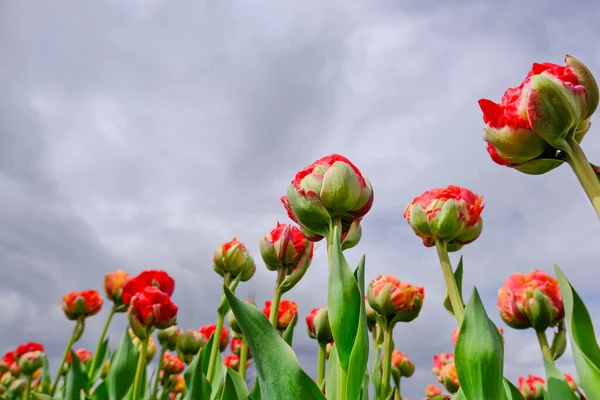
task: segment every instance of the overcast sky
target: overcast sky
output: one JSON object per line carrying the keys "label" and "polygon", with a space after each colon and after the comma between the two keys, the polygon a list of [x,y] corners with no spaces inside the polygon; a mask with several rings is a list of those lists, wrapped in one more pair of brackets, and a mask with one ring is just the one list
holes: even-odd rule
{"label": "overcast sky", "polygon": [[[215,247],[235,236],[247,245],[259,265],[254,279],[238,287],[240,297],[254,296],[261,307],[271,294],[276,274],[263,267],[258,250],[258,237],[288,219],[279,200],[297,170],[325,155],[338,152],[352,160],[373,183],[376,201],[363,223],[363,241],[346,256],[353,266],[365,252],[368,281],[383,273],[426,288],[426,299],[419,319],[396,327],[395,344],[416,363],[416,374],[403,384],[403,395],[420,400],[427,384],[436,382],[431,370],[433,354],[453,351],[450,337],[455,322],[442,307],[443,281],[435,250],[424,248],[401,216],[405,205],[424,190],[456,183],[485,196],[484,229],[480,239],[452,256],[455,265],[461,253],[465,258],[465,293],[476,284],[492,319],[506,330],[505,374],[513,380],[527,373],[544,374],[534,332],[507,329],[495,309],[497,291],[510,274],[539,268],[551,272],[555,262],[561,266],[583,297],[600,328],[598,220],[571,170],[566,165],[544,176],[531,177],[492,163],[485,149],[479,98],[499,100],[505,88],[519,84],[534,61],[562,63],[566,53],[576,56],[600,77],[600,8],[592,1],[505,1],[498,7],[492,2],[278,1],[270,4],[227,0],[219,2],[146,0],[80,2],[15,0],[0,2],[0,311],[0,353],[28,340],[44,342],[53,365],[57,365],[72,327],[57,305],[67,291],[101,287],[105,273],[124,268],[134,274],[144,269],[165,269],[177,280],[174,301],[180,306],[180,327],[196,329],[215,320],[221,280],[210,266]],[[327,271],[325,245],[320,243],[305,279],[286,296],[299,303],[300,317],[294,347],[305,370],[316,376],[317,343],[307,337],[304,318],[311,309],[326,304]],[[80,345],[93,350],[107,310],[89,321]],[[598,127],[594,125],[582,145],[591,161],[600,162]],[[115,341],[126,326],[121,314],[108,334]],[[568,373],[575,370],[567,355],[559,362]]]}

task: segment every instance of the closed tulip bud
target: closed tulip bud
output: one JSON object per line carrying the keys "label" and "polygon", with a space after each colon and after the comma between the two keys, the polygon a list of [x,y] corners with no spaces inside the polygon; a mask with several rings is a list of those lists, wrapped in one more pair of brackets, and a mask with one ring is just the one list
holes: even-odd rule
{"label": "closed tulip bud", "polygon": [[[223,361],[226,367],[230,368],[236,371],[240,370],[239,369],[240,363],[240,357],[234,354],[230,354],[225,357]],[[246,362],[247,368],[250,364],[250,360],[247,360]]]}
{"label": "closed tulip bud", "polygon": [[331,342],[326,345],[326,359],[328,359],[330,355],[332,349],[334,345],[334,342]]}
{"label": "closed tulip bud", "polygon": [[[201,327],[199,331],[207,342],[216,330],[216,324],[210,324]],[[225,350],[229,342],[229,333],[226,327],[222,327],[220,338],[219,346],[221,352]]]}
{"label": "closed tulip bud", "polygon": [[25,391],[27,387],[27,380],[23,379],[17,379],[13,381],[9,387],[9,391],[10,391],[17,394],[18,395],[22,395]]}
{"label": "closed tulip bud", "polygon": [[535,270],[526,274],[515,273],[505,281],[504,285],[498,292],[498,298],[497,307],[504,322],[516,329],[524,329],[532,327],[537,331],[544,331],[549,327],[555,326],[564,319],[564,308],[558,282],[555,278],[540,270]]}
{"label": "closed tulip bud", "polygon": [[28,342],[30,343],[19,345],[15,351],[15,357],[18,361],[19,371],[26,376],[30,377],[39,369],[43,366],[45,354],[43,345],[33,342]]}
{"label": "closed tulip bud", "polygon": [[456,251],[466,244],[470,243],[477,239],[481,233],[482,229],[481,213],[484,207],[482,203],[483,197],[475,194],[466,188],[451,185],[446,188],[437,188],[423,193],[417,197],[405,208],[404,216],[416,235],[420,237],[427,248],[435,245],[436,240],[445,243],[448,251]]}
{"label": "closed tulip bud", "polygon": [[242,342],[240,339],[236,338],[232,338],[230,346],[230,349],[232,353],[238,356],[240,356],[242,347]]}
{"label": "closed tulip bud", "polygon": [[163,371],[168,375],[178,374],[182,372],[185,367],[184,362],[178,357],[169,353],[165,353],[162,360],[163,364]]}
{"label": "closed tulip bud", "polygon": [[313,309],[306,318],[307,327],[309,336],[316,339],[320,344],[325,345],[328,343],[333,341],[333,338],[330,325],[329,323],[327,307]]}
{"label": "closed tulip bud", "polygon": [[526,378],[522,376],[518,379],[519,385],[519,390],[522,394],[525,400],[544,400],[544,388],[545,382],[543,378],[535,376],[531,374]]}
{"label": "closed tulip bud", "polygon": [[270,270],[277,271],[281,269],[285,269],[289,272],[296,268],[303,258],[308,257],[308,264],[312,257],[314,244],[307,239],[301,231],[297,227],[287,224],[281,224],[278,222],[277,227],[269,233],[264,235],[260,238],[259,245],[261,255],[266,266]]}
{"label": "closed tulip bud", "polygon": [[150,336],[148,339],[147,349],[146,358],[146,362],[149,363],[153,360],[158,350],[158,348],[155,340]]}
{"label": "closed tulip bud", "polygon": [[181,333],[181,329],[174,325],[170,327],[162,330],[157,331],[157,337],[159,342],[161,346],[171,351],[175,350],[177,346],[177,341],[178,337]]}
{"label": "closed tulip bud", "polygon": [[95,315],[102,309],[103,301],[99,293],[95,290],[88,290],[86,291],[81,291],[71,292],[65,295],[61,304],[63,310],[68,319],[75,320]]}
{"label": "closed tulip bud", "polygon": [[434,355],[434,358],[432,371],[435,375],[439,375],[441,370],[446,364],[455,362],[454,361],[454,354],[452,353],[439,353],[441,354]]}
{"label": "closed tulip bud", "polygon": [[424,288],[404,283],[392,276],[380,276],[370,282],[367,292],[368,300],[373,310],[392,324],[399,321],[405,322],[409,322],[415,319],[420,312],[425,295]]}
{"label": "closed tulip bud", "polygon": [[172,375],[169,377],[170,383],[171,388],[172,386],[172,392],[173,394],[177,394],[181,393],[185,390],[186,386],[184,377],[181,373],[176,375]]}
{"label": "closed tulip bud", "polygon": [[441,369],[438,378],[439,382],[443,384],[447,391],[453,394],[457,392],[460,387],[460,383],[457,374],[455,362],[453,361],[444,365]]}
{"label": "closed tulip bud", "polygon": [[[297,304],[295,302],[285,299],[281,299],[279,307],[277,321],[277,329],[281,330],[285,330],[289,325],[296,314],[297,314],[298,310]],[[270,317],[271,309],[271,301],[266,301],[265,306],[263,312],[268,319]]]}
{"label": "closed tulip bud", "polygon": [[175,281],[165,270],[145,270],[138,275],[126,281],[122,287],[122,300],[125,305],[129,306],[133,297],[137,294],[141,292],[146,288],[151,286],[157,288],[168,296],[172,296],[175,288]]}
{"label": "closed tulip bud", "polygon": [[112,273],[106,274],[104,283],[103,287],[107,298],[111,300],[115,305],[115,309],[117,312],[126,311],[126,307],[118,307],[124,305],[122,299],[122,288],[126,281],[130,280],[130,275],[126,272],[122,270],[119,270]]}
{"label": "closed tulip bud", "polygon": [[[409,377],[413,375],[415,367],[413,362],[404,354],[400,352],[395,348],[392,353],[391,365],[392,369],[391,371],[397,381],[402,377]],[[384,358],[382,355],[382,361]]]}
{"label": "closed tulip bud", "polygon": [[232,240],[221,245],[215,250],[213,260],[213,268],[219,275],[223,276],[227,273],[234,277],[242,274],[242,278],[244,278],[244,273],[248,274],[248,271],[255,271],[256,268],[253,260],[243,243],[237,241],[235,237]]}
{"label": "closed tulip bud", "polygon": [[438,387],[432,384],[428,385],[425,391],[425,395],[428,399],[432,397],[441,395],[441,389]]}
{"label": "closed tulip bud", "polygon": [[345,221],[350,222],[362,217],[371,209],[373,201],[373,190],[371,184],[349,160],[341,155],[334,154],[318,160],[297,173],[287,191],[287,195],[281,199],[291,219],[300,225],[304,233],[310,240],[317,241],[328,234],[332,224],[333,219],[338,217]]}
{"label": "closed tulip bud", "polygon": [[196,356],[201,348],[205,345],[207,341],[202,334],[198,331],[187,329],[188,330],[183,330],[177,339],[177,352],[179,357],[188,364],[190,364],[194,356]]}
{"label": "closed tulip bud", "polygon": [[129,322],[131,328],[135,334],[141,339],[146,339],[150,334],[154,328],[161,329],[165,329],[176,324],[176,319],[178,308],[171,300],[170,297],[155,286],[148,286],[134,296],[131,301],[131,305],[128,312]]}

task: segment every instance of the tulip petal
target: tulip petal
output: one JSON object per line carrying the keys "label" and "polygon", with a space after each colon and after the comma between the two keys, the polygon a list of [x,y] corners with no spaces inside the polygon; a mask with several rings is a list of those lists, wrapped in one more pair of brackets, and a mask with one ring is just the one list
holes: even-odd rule
{"label": "tulip petal", "polygon": [[590,70],[582,63],[574,57],[567,55],[565,59],[566,64],[577,76],[579,80],[579,84],[585,87],[586,91],[587,108],[584,118],[589,118],[595,111],[598,105],[600,97],[598,86],[596,81]]}
{"label": "tulip petal", "polygon": [[352,210],[358,203],[361,198],[362,189],[362,185],[357,174],[351,166],[344,162],[336,161],[327,171],[324,177],[320,195],[322,202],[326,209],[330,210],[333,215],[341,215],[349,210]]}
{"label": "tulip petal", "polygon": [[310,191],[298,191],[294,185],[289,185],[287,192],[287,196],[289,204],[294,216],[298,219],[300,225],[309,231],[321,236],[326,236],[331,226],[331,218],[327,210],[323,205],[317,193]]}

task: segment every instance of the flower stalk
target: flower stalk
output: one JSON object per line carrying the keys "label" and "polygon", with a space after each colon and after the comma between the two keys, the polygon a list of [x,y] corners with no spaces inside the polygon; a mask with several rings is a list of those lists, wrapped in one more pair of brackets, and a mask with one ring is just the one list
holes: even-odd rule
{"label": "flower stalk", "polygon": [[138,360],[134,382],[132,397],[132,400],[138,400],[141,387],[142,375],[146,368],[146,360],[148,345],[148,338],[141,340],[141,349]]}
{"label": "flower stalk", "polygon": [[98,341],[98,343],[91,362],[89,372],[90,376],[94,373],[95,367],[98,361],[97,358],[101,347],[104,341],[109,327],[113,317],[116,312],[118,306],[114,305],[110,310],[106,321]]}
{"label": "flower stalk", "polygon": [[[62,359],[59,365],[59,371],[65,363],[69,353],[73,345],[81,336],[83,332],[84,328],[84,319],[80,317],[77,321],[64,351]],[[59,373],[57,373],[50,392],[50,397],[53,397],[58,386],[59,381],[62,375]]]}
{"label": "flower stalk", "polygon": [[575,140],[570,140],[569,143],[571,150],[571,154],[565,154],[568,163],[571,167],[577,178],[592,204],[598,216],[600,217],[600,182],[581,147]]}
{"label": "flower stalk", "polygon": [[453,272],[445,242],[438,240],[435,241],[437,251],[445,281],[448,293],[454,314],[459,326],[461,325],[464,317],[464,307]]}

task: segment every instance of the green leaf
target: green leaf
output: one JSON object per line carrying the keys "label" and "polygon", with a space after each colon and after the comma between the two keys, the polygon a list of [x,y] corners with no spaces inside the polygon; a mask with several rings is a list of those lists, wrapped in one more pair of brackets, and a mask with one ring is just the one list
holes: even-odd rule
{"label": "green leaf", "polygon": [[107,378],[107,386],[109,398],[117,400],[123,399],[127,394],[134,381],[137,365],[138,353],[132,343],[129,333],[125,331],[120,344],[114,352],[108,371]]}
{"label": "green leaf", "polygon": [[94,382],[100,378],[102,371],[109,356],[108,347],[109,341],[107,337],[100,346],[97,353],[94,357],[96,357],[96,362],[94,366],[94,371],[89,371],[89,375],[91,379],[91,382]]}
{"label": "green leaf", "polygon": [[518,389],[509,381],[505,378],[504,377],[503,383],[503,387],[504,389],[502,399],[505,400],[525,400],[524,397]]}
{"label": "green leaf", "polygon": [[386,398],[386,400],[394,400],[396,396],[396,388],[392,388],[391,392],[389,394]]}
{"label": "green leaf", "polygon": [[49,367],[49,363],[46,355],[44,355],[43,373],[42,378],[42,387],[41,391],[45,394],[49,394],[50,392],[51,381]]}
{"label": "green leaf", "polygon": [[225,286],[224,290],[232,310],[247,341],[254,360],[262,396],[266,399],[325,399],[315,383],[302,369],[292,349],[279,335],[259,309],[239,299]]}
{"label": "green leaf", "polygon": [[[467,399],[463,391],[462,392],[462,388],[459,388],[458,392],[454,395],[453,400],[467,400]],[[441,399],[445,399],[445,396],[443,395],[439,396],[437,396],[432,399],[432,400],[438,398],[438,397]]]}
{"label": "green leaf", "polygon": [[261,394],[259,382],[257,377],[254,384],[253,388],[250,393],[249,396],[251,400],[262,400],[262,396]]}
{"label": "green leaf", "polygon": [[375,394],[375,398],[377,399],[381,398],[381,391],[382,369],[382,365],[381,348],[377,344],[374,353],[375,355],[373,359],[371,372],[372,378]]}
{"label": "green leaf", "polygon": [[[215,368],[215,373],[213,379],[209,382],[212,390],[210,397],[211,400],[216,399],[223,384],[225,377],[227,368],[223,364],[220,351],[219,353],[218,351]],[[205,346],[201,349],[202,357],[202,367],[203,373],[206,377],[208,374],[208,369],[210,361],[210,355],[212,347],[213,341],[215,337],[216,330],[211,336],[209,340]]]}
{"label": "green leaf", "polygon": [[[31,398],[34,400],[52,400],[52,397],[47,394],[31,391]],[[108,400],[107,398],[106,400]]]}
{"label": "green leaf", "polygon": [[334,344],[332,347],[329,358],[327,363],[326,376],[326,383],[325,387],[326,391],[326,396],[327,400],[337,400],[337,377],[339,365],[337,350],[337,345]]}
{"label": "green leaf", "polygon": [[224,400],[248,400],[248,393],[247,388],[245,382],[241,376],[237,372],[230,368],[227,368],[227,370],[223,392],[221,399]]}
{"label": "green leaf", "polygon": [[558,266],[555,265],[555,269],[560,288],[565,310],[565,320],[570,340],[572,352],[581,386],[590,400],[600,398],[600,348],[596,340],[594,329],[590,316],[582,300]]}
{"label": "green leaf", "polygon": [[[457,285],[461,301],[464,304],[462,293],[463,266],[463,257],[461,256],[457,267],[454,273],[454,277]],[[444,306],[449,313],[454,317],[454,314],[450,299],[446,289],[444,296]]]}
{"label": "green leaf", "polygon": [[82,391],[87,392],[89,388],[89,383],[86,376],[83,371],[81,363],[78,356],[71,350],[71,364],[68,372],[66,378],[66,393],[65,400],[80,400]]}
{"label": "green leaf", "polygon": [[283,339],[291,348],[293,340],[294,328],[296,324],[297,318],[297,314],[295,314],[283,334]]}
{"label": "green leaf", "polygon": [[196,357],[192,361],[186,370],[184,374],[187,390],[185,400],[209,400],[211,393],[211,386],[204,374],[202,366],[203,366],[203,358],[208,356],[204,354],[204,350],[202,348]]}
{"label": "green leaf", "polygon": [[342,252],[338,228],[336,227],[333,234],[333,242],[331,245],[331,262],[329,268],[328,295],[328,308],[329,318],[332,334],[338,350],[338,358],[344,371],[348,371],[349,367],[350,359],[356,338],[359,325],[361,303],[364,307],[364,299],[361,295],[357,282]]}
{"label": "green leaf", "polygon": [[503,360],[504,350],[501,336],[497,328],[489,318],[482,303],[476,288],[474,288],[470,299],[466,307],[465,314],[457,341],[455,352],[455,360],[459,381],[466,398],[482,400],[500,400],[501,396],[503,376]]}
{"label": "green leaf", "polygon": [[[547,360],[544,356],[544,362],[546,373],[546,384],[544,390],[544,400],[577,400],[576,396],[567,383],[563,374],[553,363],[554,362]],[[589,397],[590,399],[594,399],[594,397]]]}
{"label": "green leaf", "polygon": [[92,395],[91,393],[91,398],[94,400],[109,400],[108,392],[107,388],[106,381],[102,381],[93,391]]}
{"label": "green leaf", "polygon": [[369,388],[370,378],[368,373],[365,373],[362,390],[361,396],[361,400],[369,400]]}
{"label": "green leaf", "polygon": [[[362,381],[357,378],[365,375],[367,368],[369,352],[369,333],[367,323],[364,301],[360,301],[359,308],[359,317],[357,333],[351,354],[348,368],[347,395],[348,399],[356,399],[360,398],[360,393],[362,389]],[[355,272],[355,277],[359,290],[359,298],[364,299],[365,256],[363,255]]]}

